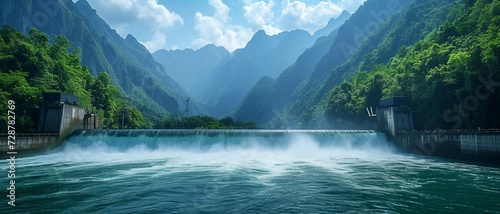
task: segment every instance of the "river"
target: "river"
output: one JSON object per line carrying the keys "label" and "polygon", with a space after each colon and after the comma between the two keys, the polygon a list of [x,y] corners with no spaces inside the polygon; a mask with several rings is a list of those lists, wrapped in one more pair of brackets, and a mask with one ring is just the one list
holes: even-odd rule
{"label": "river", "polygon": [[[458,162],[437,158],[398,153],[389,144],[383,134],[366,131],[173,131],[152,130],[90,133],[73,136],[58,150],[35,156],[16,158],[16,195],[15,208],[8,205],[9,198],[4,196],[4,205],[0,206],[0,213],[18,212],[25,213],[257,213],[332,213],[337,212],[368,213],[380,212],[391,213],[500,213],[500,169],[495,167]],[[9,185],[7,174],[9,164],[5,159],[1,164],[1,171],[5,172],[0,181],[6,189]]]}

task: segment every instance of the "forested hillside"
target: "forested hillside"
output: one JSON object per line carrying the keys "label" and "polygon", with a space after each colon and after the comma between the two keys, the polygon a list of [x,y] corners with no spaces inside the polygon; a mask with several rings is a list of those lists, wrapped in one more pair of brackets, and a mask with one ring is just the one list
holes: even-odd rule
{"label": "forested hillside", "polygon": [[[365,106],[374,106],[379,98],[395,96],[412,96],[413,106],[417,127],[423,129],[448,128],[500,128],[500,110],[500,29],[500,0],[464,0],[455,2],[451,5],[429,11],[424,9],[443,1],[431,1],[421,2],[408,11],[407,18],[401,17],[400,21],[408,21],[396,23],[400,28],[426,25],[443,22],[426,36],[412,46],[400,46],[397,54],[386,64],[371,58],[363,60],[356,69],[357,73],[341,84],[333,89],[327,99],[327,108],[325,113],[335,127],[342,127],[348,124],[368,124]],[[409,22],[426,14],[441,14],[445,16],[435,16],[435,19],[427,19],[416,22]],[[397,39],[408,34],[394,34]],[[377,48],[374,53],[378,53],[384,49]]]}
{"label": "forested hillside", "polygon": [[[253,101],[246,99],[242,104],[236,116],[246,120],[254,120],[266,124],[270,128],[309,128],[324,127],[323,118],[324,105],[318,105],[322,110],[317,110],[318,103],[327,96],[327,92],[342,80],[342,74],[333,75],[338,82],[329,82],[333,74],[332,70],[346,62],[358,49],[362,58],[375,47],[380,44],[376,41],[372,44],[362,43],[368,36],[373,34],[393,16],[406,8],[413,0],[396,1],[388,0],[368,0],[335,32],[329,36],[318,39],[315,45],[303,53],[294,64],[286,70],[276,79],[274,84],[266,94],[252,94],[247,96],[256,99],[263,99]],[[242,110],[242,109],[255,109],[251,114]],[[386,35],[378,33],[380,37]],[[258,85],[254,87],[262,87]]]}
{"label": "forested hillside", "polygon": [[[180,85],[166,74],[164,67],[155,61],[149,51],[130,34],[124,39],[103,20],[99,17],[94,9],[84,0],[80,0],[75,3],[70,0],[38,1],[27,0],[3,0],[1,9],[0,25],[8,24],[26,35],[33,27],[46,34],[51,42],[59,35],[64,35],[69,41],[72,48],[81,47],[81,63],[87,66],[90,73],[95,77],[98,73],[105,72],[109,74],[112,84],[125,95],[131,98],[131,104],[137,107],[146,117],[152,123],[161,121],[169,115],[177,114],[178,108],[178,101],[188,96]],[[197,112],[196,106],[192,106],[191,112]]]}
{"label": "forested hillside", "polygon": [[352,15],[345,11],[336,19],[332,19],[325,28],[318,30],[314,35],[316,36],[325,35],[318,38],[312,46],[304,51],[292,65],[287,68],[275,79],[268,76],[264,77],[255,84],[250,92],[248,93],[235,114],[235,118],[240,118],[246,120],[252,120],[261,123],[266,123],[274,116],[282,113],[282,108],[288,104],[292,98],[292,93],[298,86],[304,80],[313,72],[316,65],[321,59],[330,49],[337,36],[338,31],[338,27],[345,23],[347,19]]}
{"label": "forested hillside", "polygon": [[[328,51],[333,42],[337,36],[338,30],[335,30],[329,35],[318,39],[314,45],[306,50],[300,55],[295,63],[286,69],[275,79],[268,76],[262,77],[253,87],[243,100],[235,114],[235,118],[240,118],[246,120],[252,120],[261,123],[267,123],[274,117],[279,115],[283,111],[282,109],[289,103],[292,98],[292,93],[299,85],[303,81],[314,71],[315,66],[319,61]],[[281,124],[272,124],[271,127],[281,127]],[[283,123],[283,121],[278,121],[278,123]]]}
{"label": "forested hillside", "polygon": [[[190,106],[189,115],[202,115],[208,112],[217,117],[232,116],[237,120],[251,120],[266,128],[332,128],[336,129],[375,128],[375,121],[366,114],[366,107],[377,107],[380,99],[395,96],[411,96],[417,129],[454,128],[500,128],[500,18],[500,0],[367,0],[351,18],[346,12],[312,36],[304,30],[286,31],[273,36],[266,35],[263,30],[256,32],[245,48],[229,53],[223,48],[209,45],[199,50],[159,51],[156,56],[163,64],[158,63],[144,46],[131,35],[122,38],[102,20],[86,1],[57,0],[48,2],[27,0],[4,0],[1,10],[0,24],[8,24],[0,32],[0,99],[15,99],[19,107],[17,120],[20,131],[34,131],[37,120],[36,113],[43,92],[61,92],[78,95],[81,105],[89,109],[96,108],[105,128],[118,128],[121,103],[118,95],[130,97],[126,122],[127,128],[152,127],[180,127],[185,121],[176,118],[189,103],[179,103],[196,95]],[[199,127],[230,127],[207,115]],[[169,76],[169,72],[190,89],[188,94],[177,81]],[[46,23],[32,17],[43,13],[47,16]]]}
{"label": "forested hillside", "polygon": [[[0,109],[7,109],[7,100],[13,100],[16,104],[16,132],[35,132],[38,119],[37,111],[42,101],[42,92],[61,92],[75,95],[79,97],[79,105],[89,110],[94,109],[101,118],[101,124],[103,128],[118,128],[121,123],[121,101],[118,96],[123,94],[111,84],[110,75],[104,72],[100,73],[94,78],[88,70],[89,67],[80,65],[81,49],[77,48],[71,48],[69,41],[64,37],[58,36],[52,44],[46,35],[34,29],[30,30],[28,37],[8,25],[0,30],[0,101]],[[125,122],[125,128],[146,128],[147,124],[143,116],[135,107],[126,105],[127,112]],[[7,124],[7,114],[1,114],[0,119],[0,124]],[[6,132],[7,127],[2,125],[1,131]],[[74,51],[69,52],[70,48]]]}

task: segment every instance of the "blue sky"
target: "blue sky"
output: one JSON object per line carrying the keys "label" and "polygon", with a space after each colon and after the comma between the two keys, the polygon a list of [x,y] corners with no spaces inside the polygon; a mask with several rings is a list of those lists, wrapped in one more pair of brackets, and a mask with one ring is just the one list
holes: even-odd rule
{"label": "blue sky", "polygon": [[105,0],[87,0],[102,18],[123,37],[129,34],[133,35],[152,52],[161,49],[181,49],[188,48],[197,49],[208,44],[223,46],[230,51],[244,47],[256,31],[263,29],[268,35],[273,35],[283,31],[298,29],[304,29],[311,33],[325,26],[330,18],[336,18],[344,9],[352,13],[366,0]]}

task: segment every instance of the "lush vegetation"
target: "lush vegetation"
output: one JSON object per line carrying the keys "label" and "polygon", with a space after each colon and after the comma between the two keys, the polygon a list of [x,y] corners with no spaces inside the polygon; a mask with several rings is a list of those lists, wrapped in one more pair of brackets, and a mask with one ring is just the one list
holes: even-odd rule
{"label": "lush vegetation", "polygon": [[[367,122],[366,106],[376,106],[380,98],[395,96],[412,96],[414,112],[418,128],[426,129],[443,128],[500,128],[500,92],[500,35],[500,0],[465,0],[460,2],[455,2],[451,10],[447,10],[447,15],[442,24],[413,45],[407,47],[403,46],[399,47],[397,54],[386,63],[374,63],[369,61],[378,62],[373,57],[365,59],[357,69],[356,73],[331,91],[327,101],[326,113],[333,125],[340,126],[347,124],[362,124]],[[409,12],[418,17],[418,8]],[[375,49],[373,53],[381,52],[381,49]]]}
{"label": "lush vegetation", "polygon": [[172,129],[256,129],[257,127],[256,122],[246,121],[235,121],[230,117],[226,117],[219,120],[214,117],[208,116],[190,116],[192,117],[181,118],[183,119],[172,118],[166,119],[163,123],[159,124],[156,128]]}
{"label": "lush vegetation", "polygon": [[[59,34],[66,37],[73,48],[79,47],[82,51],[80,56],[81,64],[87,66],[89,72],[95,77],[102,72],[108,73],[112,84],[130,99],[128,104],[136,107],[146,118],[147,123],[155,124],[168,116],[177,114],[178,108],[178,100],[182,100],[188,96],[179,84],[167,75],[164,67],[154,60],[150,52],[130,34],[124,39],[100,17],[87,1],[50,1],[50,8],[45,7],[42,3],[32,0],[3,0],[1,4],[6,6],[0,9],[4,15],[0,17],[0,23],[8,24],[24,34],[28,35],[30,28],[34,27],[47,35],[50,41],[54,41]],[[54,14],[50,14],[46,24],[40,25],[31,19],[39,14],[45,14],[55,9]],[[193,102],[190,109],[193,114],[206,114],[197,103]]]}
{"label": "lush vegetation", "polygon": [[[349,71],[348,67],[336,71],[332,71],[350,59],[352,65],[359,65],[359,60],[363,60],[369,52],[380,45],[391,47],[385,50],[392,50],[391,44],[413,44],[412,38],[420,36],[414,31],[406,31],[406,28],[417,29],[408,24],[401,25],[402,29],[396,35],[394,39],[383,42],[387,33],[396,24],[392,23],[387,24],[374,18],[372,14],[376,12],[387,12],[389,0],[367,1],[339,28],[326,37],[321,38],[316,41],[315,45],[305,51],[292,66],[288,67],[271,85],[266,81],[259,82],[247,96],[236,115],[244,119],[254,120],[271,128],[325,128],[322,118],[326,103],[321,100],[328,96],[328,91],[339,84],[342,80],[343,74]],[[380,32],[372,32],[379,37],[375,40],[361,44],[357,44],[356,37],[367,35],[371,33],[364,30],[372,28],[374,22],[386,27]],[[404,9],[414,1],[412,0],[398,0],[399,9]],[[412,19],[424,22],[427,16],[412,17]],[[404,39],[397,37],[404,34],[409,36]],[[356,54],[350,53],[357,48],[360,52]],[[387,61],[391,55],[382,58]],[[426,10],[431,10],[436,7],[432,7]]]}
{"label": "lush vegetation", "polygon": [[[94,109],[101,118],[102,128],[119,128],[121,124],[121,93],[111,82],[109,75],[104,72],[100,73],[94,78],[89,72],[87,67],[80,64],[81,49],[77,48],[70,52],[70,43],[64,36],[57,36],[52,44],[46,35],[33,28],[27,37],[10,26],[5,26],[0,31],[0,101],[0,109],[7,109],[7,100],[14,100],[16,104],[16,132],[35,132],[38,118],[37,110],[42,101],[42,92],[61,92],[79,96],[79,105],[88,109]],[[144,116],[134,107],[126,104],[126,113],[125,124],[126,128],[147,128]],[[1,114],[0,119],[0,124],[6,124],[7,114]],[[1,125],[2,132],[7,128]]]}

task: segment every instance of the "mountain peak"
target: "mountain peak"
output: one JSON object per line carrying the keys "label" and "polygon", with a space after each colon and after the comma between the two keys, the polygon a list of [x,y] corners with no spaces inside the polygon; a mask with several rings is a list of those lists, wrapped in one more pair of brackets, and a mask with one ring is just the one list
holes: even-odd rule
{"label": "mountain peak", "polygon": [[348,17],[352,15],[351,13],[346,10],[344,10],[338,18],[341,17]]}
{"label": "mountain peak", "polygon": [[[288,32],[291,34],[305,34],[310,35],[309,32],[303,29],[295,29]],[[279,34],[284,33],[288,33],[285,31],[283,32],[282,32]]]}
{"label": "mountain peak", "polygon": [[217,46],[214,44],[208,44],[204,46],[199,49],[215,49],[221,46]]}
{"label": "mountain peak", "polygon": [[263,37],[267,37],[268,36],[264,30],[258,30],[254,35],[252,39],[255,38]]}
{"label": "mountain peak", "polygon": [[87,1],[88,0],[80,0],[75,3],[80,9],[95,11],[93,12],[96,13],[96,12]]}
{"label": "mountain peak", "polygon": [[331,18],[328,23],[325,27],[316,31],[313,35],[316,38],[329,35],[330,33],[341,26],[346,20],[350,18],[352,14],[345,10],[336,18]]}
{"label": "mountain peak", "polygon": [[267,39],[272,37],[270,36],[268,36],[265,32],[264,30],[260,30],[255,33],[247,44],[245,48],[255,48],[266,47],[266,44],[269,43],[269,39]]}
{"label": "mountain peak", "polygon": [[132,48],[135,50],[140,51],[146,53],[150,53],[143,44],[138,41],[133,35],[129,34],[128,34],[125,39],[126,43]]}
{"label": "mountain peak", "polygon": [[217,46],[214,44],[208,44],[206,45],[198,50],[198,51],[203,50],[218,50],[222,52],[227,52],[227,48],[226,50],[223,46]]}
{"label": "mountain peak", "polygon": [[139,42],[137,40],[133,35],[129,34],[128,34],[125,39],[125,40],[135,42]]}

